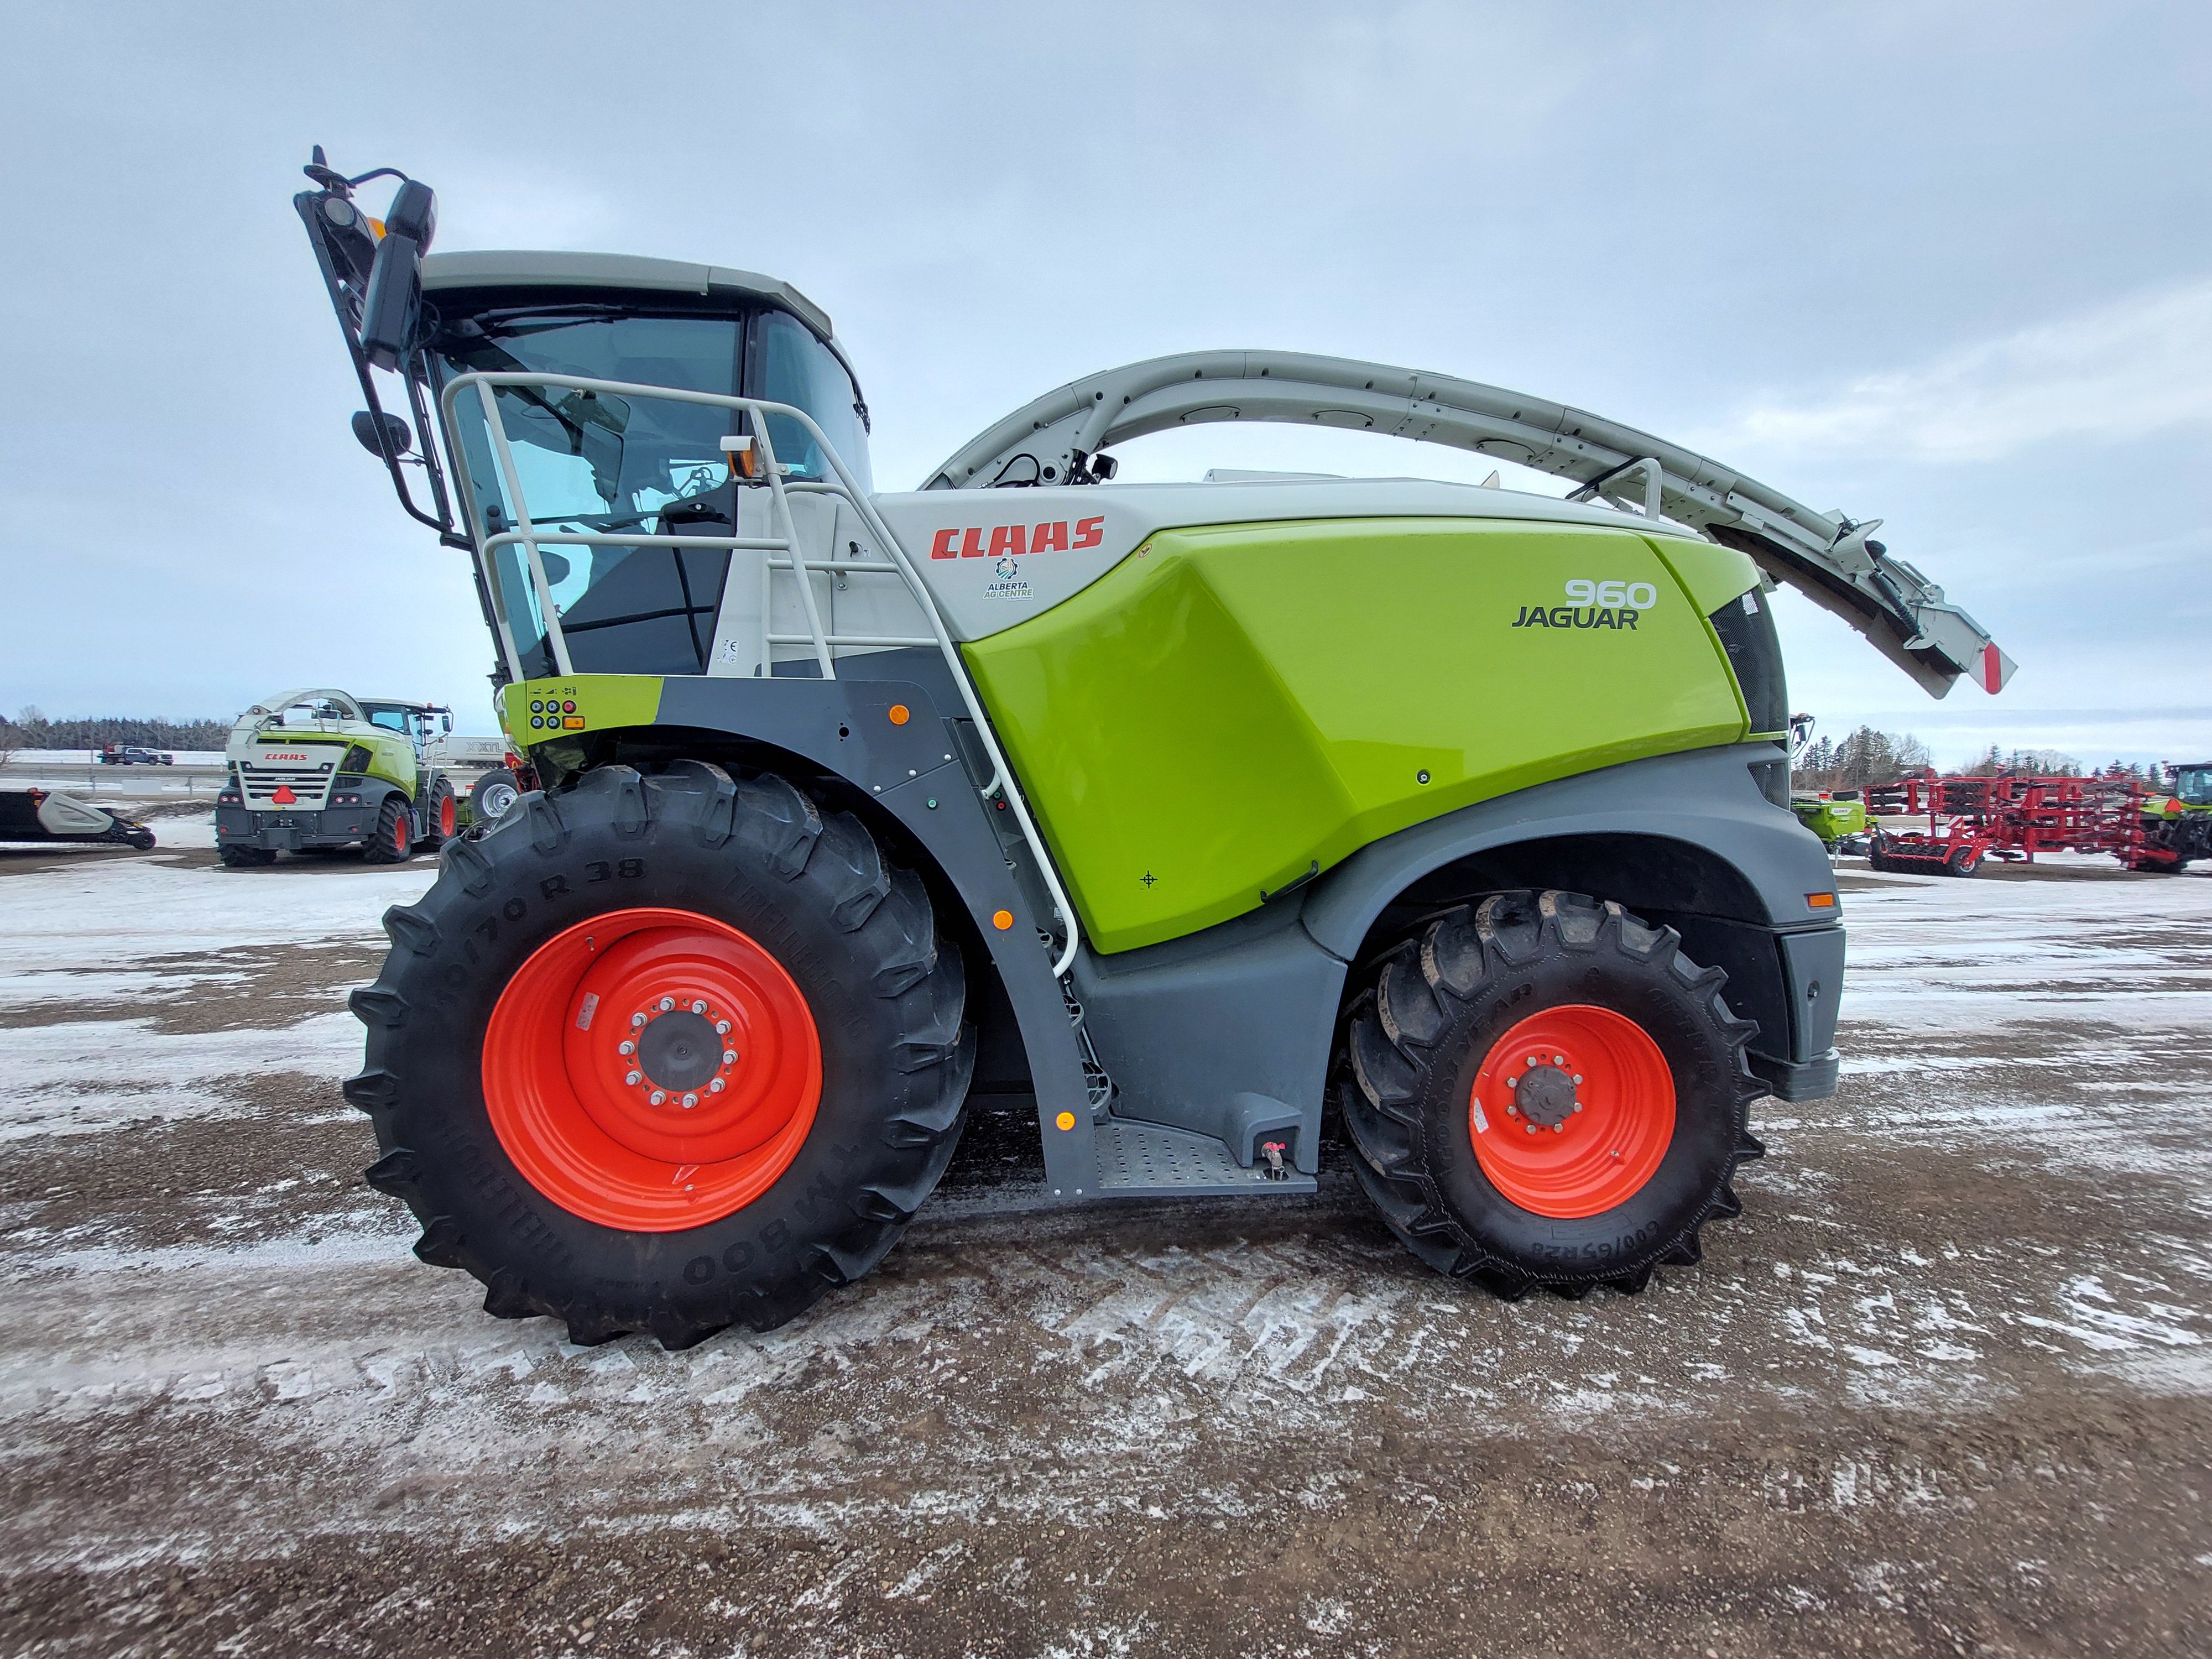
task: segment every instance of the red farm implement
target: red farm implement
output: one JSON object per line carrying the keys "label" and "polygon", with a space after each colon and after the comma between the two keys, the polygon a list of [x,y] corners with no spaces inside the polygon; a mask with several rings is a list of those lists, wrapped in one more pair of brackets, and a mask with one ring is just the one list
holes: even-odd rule
{"label": "red farm implement", "polygon": [[1876,828],[1869,862],[1874,869],[1971,877],[1986,857],[2033,862],[2039,852],[2110,854],[2132,871],[2175,871],[2201,852],[2166,829],[2175,802],[2134,778],[2009,775],[1942,778],[1930,771],[1868,788],[1868,811]]}

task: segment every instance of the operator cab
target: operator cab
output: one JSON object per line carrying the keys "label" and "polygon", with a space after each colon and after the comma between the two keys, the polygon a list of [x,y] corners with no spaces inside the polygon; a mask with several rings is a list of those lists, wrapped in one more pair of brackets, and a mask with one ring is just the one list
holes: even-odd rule
{"label": "operator cab", "polygon": [[450,733],[453,724],[451,711],[441,707],[392,702],[364,700],[360,706],[367,723],[408,738],[418,752],[433,735],[433,716],[443,715],[443,731]]}
{"label": "operator cab", "polygon": [[[866,489],[868,411],[823,313],[786,283],[747,273],[648,258],[584,254],[465,252],[422,259],[424,354],[436,388],[469,373],[536,373],[786,403],[807,411]],[[465,388],[453,404],[453,435],[465,456],[471,495],[462,505],[485,540],[517,528],[523,509],[538,530],[710,538],[738,535],[739,483],[723,440],[747,436],[747,416],[722,406],[532,385],[493,388],[494,402],[523,500],[509,500],[481,396]],[[730,548],[616,544],[541,546],[540,558],[575,672],[695,676],[707,672],[732,552]],[[488,571],[526,678],[557,672],[524,547],[511,542],[494,549]],[[828,483],[833,471],[810,433],[788,416],[769,416],[767,437],[791,484]]]}
{"label": "operator cab", "polygon": [[2176,768],[2174,793],[2183,802],[2191,805],[2212,805],[2212,762],[2183,764]]}

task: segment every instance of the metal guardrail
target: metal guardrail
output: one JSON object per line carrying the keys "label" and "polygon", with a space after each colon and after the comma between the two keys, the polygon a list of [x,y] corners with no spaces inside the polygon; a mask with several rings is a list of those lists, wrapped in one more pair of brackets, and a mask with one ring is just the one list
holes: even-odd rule
{"label": "metal guardrail", "polygon": [[[979,793],[986,799],[1003,793],[1066,930],[1066,943],[1053,964],[1055,976],[1066,975],[1074,959],[1080,936],[1075,913],[940,611],[908,555],[818,424],[803,409],[769,400],[548,374],[482,371],[457,376],[442,389],[440,400],[452,464],[479,559],[484,566],[509,672],[516,680],[526,678],[492,554],[502,546],[521,546],[550,651],[561,676],[575,673],[540,550],[546,545],[694,547],[766,552],[768,569],[791,574],[809,627],[805,635],[767,633],[763,613],[763,635],[768,645],[810,645],[823,679],[836,679],[835,647],[938,647],[994,770]],[[496,402],[495,389],[505,386],[555,387],[599,395],[663,400],[724,409],[749,416],[771,498],[773,521],[783,533],[767,537],[657,536],[544,530],[532,520]],[[817,570],[838,573],[875,571],[899,574],[929,624],[931,635],[838,635],[825,630],[808,574]],[[788,499],[793,493],[826,494],[847,502],[889,559],[840,561],[806,558]],[[465,447],[459,441],[456,400],[471,390],[478,399],[516,528],[487,534],[477,515]],[[768,434],[769,416],[792,419],[808,433],[836,477],[787,484]]]}

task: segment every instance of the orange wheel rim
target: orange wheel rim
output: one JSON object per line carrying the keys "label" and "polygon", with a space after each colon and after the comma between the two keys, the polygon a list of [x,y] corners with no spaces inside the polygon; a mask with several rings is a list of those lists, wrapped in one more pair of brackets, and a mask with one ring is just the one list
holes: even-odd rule
{"label": "orange wheel rim", "polygon": [[1638,1023],[1612,1010],[1589,1005],[1565,1005],[1529,1016],[1500,1036],[1486,1057],[1470,1092],[1469,1133],[1482,1172],[1505,1198],[1525,1210],[1554,1218],[1580,1218],[1610,1210],[1638,1193],[1656,1172],[1671,1142],[1677,1111],[1672,1073],[1656,1043]]}
{"label": "orange wheel rim", "polygon": [[481,1072],[493,1130],[522,1175],[548,1199],[586,1219],[630,1231],[674,1231],[719,1219],[751,1203],[786,1170],[807,1138],[819,1103],[823,1077],[820,1039],[805,999],[778,960],[745,934],[709,917],[678,909],[632,908],[573,926],[538,949],[501,993],[485,1034]]}
{"label": "orange wheel rim", "polygon": [[440,805],[440,820],[439,828],[441,837],[450,837],[454,832],[457,822],[457,807],[453,797],[449,794],[441,798]]}

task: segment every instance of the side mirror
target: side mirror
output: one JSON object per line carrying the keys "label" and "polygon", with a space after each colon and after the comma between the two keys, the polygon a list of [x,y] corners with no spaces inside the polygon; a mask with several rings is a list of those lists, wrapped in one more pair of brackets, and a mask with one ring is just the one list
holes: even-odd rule
{"label": "side mirror", "polygon": [[362,307],[361,344],[363,355],[374,367],[395,371],[412,349],[420,304],[420,263],[434,234],[436,219],[434,191],[418,181],[409,180],[400,185],[387,212],[385,234],[378,244]]}
{"label": "side mirror", "polygon": [[416,244],[418,253],[428,252],[435,234],[436,218],[434,192],[425,184],[412,179],[403,182],[396,191],[386,213],[386,234],[407,237]]}
{"label": "side mirror", "polygon": [[453,728],[453,716],[450,714],[447,714],[442,718],[442,732],[447,735],[450,735]]}
{"label": "side mirror", "polygon": [[405,455],[412,447],[413,435],[406,420],[386,411],[379,416],[365,410],[356,412],[351,418],[352,431],[357,441],[371,453],[381,457],[385,452],[380,443],[378,428],[380,421],[393,455]]}

